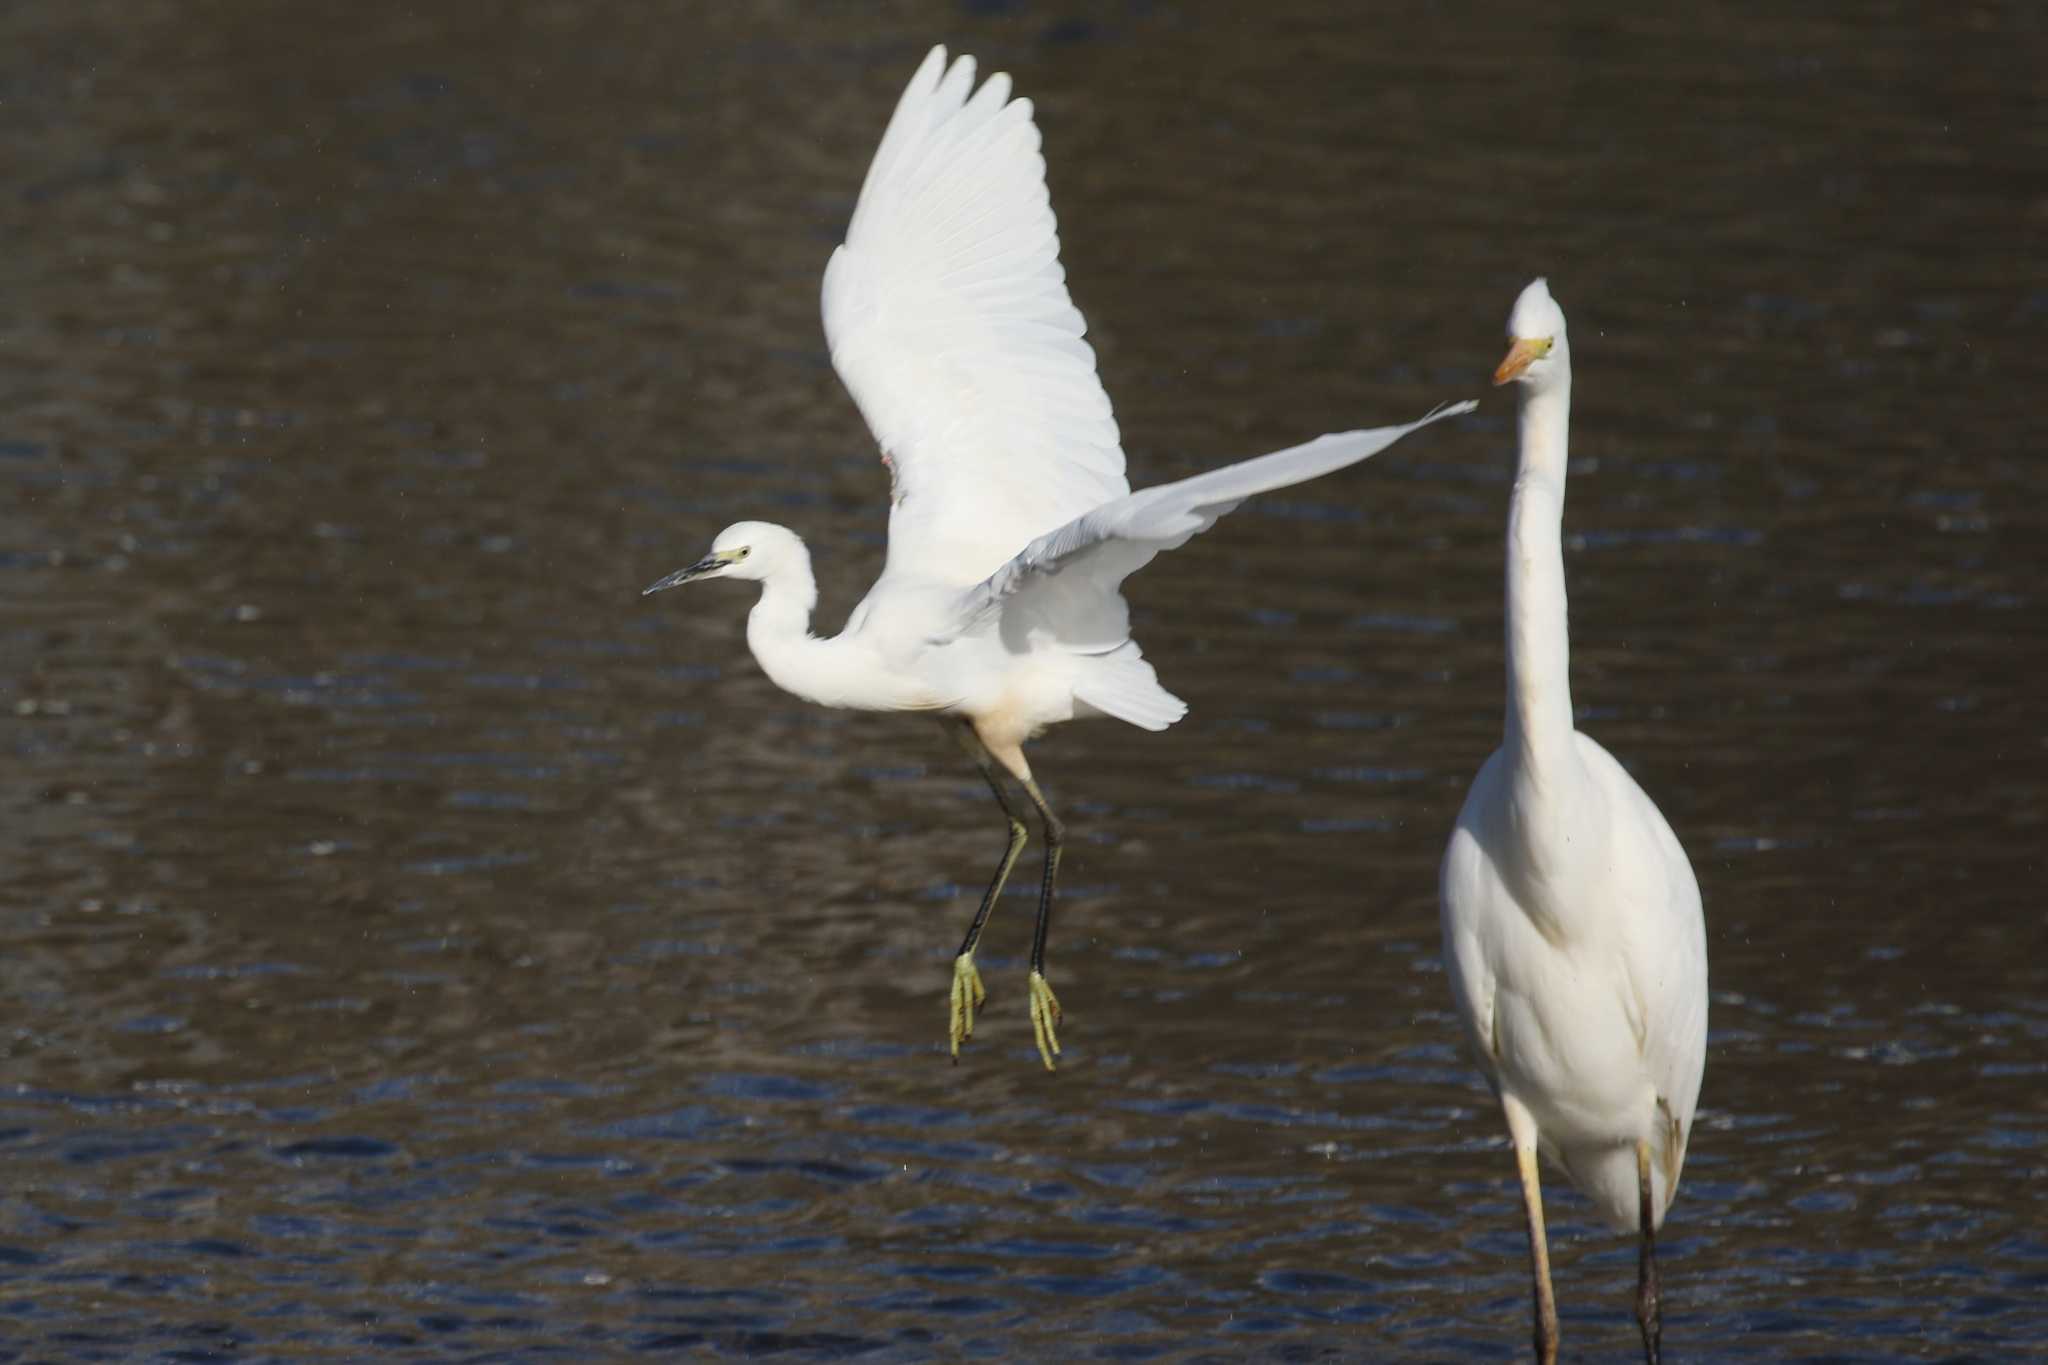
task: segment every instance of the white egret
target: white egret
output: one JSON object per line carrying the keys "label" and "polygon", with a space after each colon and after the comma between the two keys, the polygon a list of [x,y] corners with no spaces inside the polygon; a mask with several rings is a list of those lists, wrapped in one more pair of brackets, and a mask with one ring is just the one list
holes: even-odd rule
{"label": "white egret", "polygon": [[1506,571],[1507,702],[1504,740],[1473,781],[1441,864],[1440,899],[1445,961],[1460,1018],[1505,1114],[1523,1189],[1534,1284],[1536,1354],[1543,1363],[1556,1360],[1558,1334],[1536,1160],[1539,1152],[1569,1177],[1616,1229],[1640,1231],[1637,1314],[1647,1360],[1658,1360],[1661,1327],[1653,1235],[1676,1193],[1702,1076],[1708,1007],[1706,954],[1700,894],[1688,859],[1657,807],[1606,749],[1575,729],[1569,689],[1567,615],[1561,536],[1571,378],[1565,318],[1540,278],[1520,294],[1509,320],[1510,349],[1493,382],[1519,384],[1518,464],[1509,513]]}
{"label": "white egret", "polygon": [[710,576],[759,581],[762,591],[748,618],[748,646],[773,683],[826,707],[932,713],[951,722],[1009,819],[1008,843],[954,962],[949,1029],[954,1058],[986,995],[973,957],[991,910],[1028,837],[1025,819],[1005,793],[1001,771],[1018,781],[1040,817],[1047,848],[1027,980],[1030,1019],[1042,1060],[1052,1069],[1061,1009],[1045,977],[1045,953],[1063,830],[1034,780],[1021,745],[1049,724],[1104,715],[1155,731],[1180,720],[1187,706],[1161,686],[1133,640],[1120,582],[1162,550],[1178,547],[1249,496],[1316,477],[1366,458],[1426,423],[1470,409],[1469,403],[1439,410],[1413,424],[1340,434],[1131,495],[1117,426],[1065,285],[1032,109],[999,73],[973,91],[974,61],[934,47],[911,80],[881,140],[846,233],[824,272],[822,310],[833,363],[873,432],[892,480],[885,570],[836,638],[814,638],[808,626],[817,595],[808,550],[794,532],[762,522],[742,522],[720,531],[706,557],[648,587],[649,593]]}

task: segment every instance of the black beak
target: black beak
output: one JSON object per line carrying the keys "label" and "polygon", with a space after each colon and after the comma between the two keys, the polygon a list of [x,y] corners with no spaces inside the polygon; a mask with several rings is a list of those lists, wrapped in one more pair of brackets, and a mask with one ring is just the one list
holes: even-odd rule
{"label": "black beak", "polygon": [[717,556],[710,556],[688,567],[675,571],[644,589],[642,595],[648,595],[681,585],[727,566],[728,560]]}

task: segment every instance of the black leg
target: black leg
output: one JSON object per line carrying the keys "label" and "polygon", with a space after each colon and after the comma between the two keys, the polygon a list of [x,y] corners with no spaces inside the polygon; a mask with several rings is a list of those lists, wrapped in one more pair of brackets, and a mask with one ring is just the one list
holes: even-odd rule
{"label": "black leg", "polygon": [[1031,969],[1042,974],[1044,970],[1045,951],[1056,891],[1056,880],[1063,849],[1064,825],[1051,811],[1033,782],[1027,788],[1042,818],[1044,838],[1047,844],[1042,877],[1041,891],[1030,962]]}
{"label": "black leg", "polygon": [[1659,1365],[1661,1350],[1661,1306],[1655,1248],[1655,1222],[1650,1150],[1647,1142],[1638,1141],[1636,1149],[1639,1184],[1639,1225],[1640,1231],[1639,1280],[1636,1298],[1636,1315],[1642,1336],[1646,1365]]}
{"label": "black leg", "polygon": [[974,962],[975,947],[1012,869],[1028,838],[1028,828],[1011,803],[989,752],[970,725],[963,723],[959,732],[962,743],[978,767],[1007,818],[1010,830],[1007,845],[968,929],[955,960],[953,981],[949,996],[949,1029],[951,1054],[956,1065],[961,1041],[972,1037],[975,1013],[985,1001],[986,993]]}
{"label": "black leg", "polygon": [[1056,1070],[1054,1059],[1060,1051],[1056,1030],[1063,1014],[1045,976],[1045,953],[1055,897],[1057,875],[1063,848],[1064,825],[1053,813],[1035,782],[1027,779],[1023,784],[1042,820],[1044,837],[1047,843],[1039,904],[1032,945],[1028,983],[1031,994],[1030,1006],[1035,1037],[1047,1070]]}
{"label": "black leg", "polygon": [[1012,807],[998,775],[986,760],[979,763],[981,772],[1008,819],[1010,830],[1008,842],[960,948],[961,955],[972,955],[997,898],[1028,839],[1028,829],[1023,819]]}

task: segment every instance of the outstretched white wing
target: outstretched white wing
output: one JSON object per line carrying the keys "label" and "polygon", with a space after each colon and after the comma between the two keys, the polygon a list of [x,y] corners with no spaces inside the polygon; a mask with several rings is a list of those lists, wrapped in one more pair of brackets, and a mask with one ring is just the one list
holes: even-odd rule
{"label": "outstretched white wing", "polygon": [[886,577],[911,578],[970,586],[985,577],[1034,537],[1128,491],[1117,427],[1096,371],[1082,316],[1068,299],[1030,101],[1009,101],[1009,77],[994,74],[970,97],[975,63],[964,55],[947,67],[944,48],[933,48],[905,90],[873,160],[843,245],[836,249],[825,272],[821,306],[833,362],[877,440],[894,477]]}
{"label": "outstretched white wing", "polygon": [[1441,407],[1412,424],[1326,435],[1304,444],[1133,494],[1099,507],[1038,538],[963,597],[952,638],[999,623],[1006,641],[1019,649],[1037,632],[1049,637],[1043,642],[1077,653],[1104,653],[1129,640],[1128,608],[1119,590],[1122,581],[1162,551],[1178,548],[1250,496],[1312,479],[1368,458],[1425,425],[1473,410],[1475,402],[1466,401]]}

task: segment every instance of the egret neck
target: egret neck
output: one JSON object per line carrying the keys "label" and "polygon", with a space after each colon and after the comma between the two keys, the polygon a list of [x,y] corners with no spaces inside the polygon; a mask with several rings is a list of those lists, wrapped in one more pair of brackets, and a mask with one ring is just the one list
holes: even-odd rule
{"label": "egret neck", "polygon": [[817,600],[817,589],[808,551],[798,542],[791,551],[779,555],[771,572],[761,579],[761,593],[748,618],[747,639],[750,650],[771,681],[784,691],[820,705],[835,706],[842,704],[833,682],[835,673],[830,656],[836,653],[833,642],[819,639],[810,633],[810,619]]}
{"label": "egret neck", "polygon": [[1567,606],[1561,541],[1570,394],[1568,374],[1557,383],[1520,391],[1518,467],[1511,500],[1506,565],[1506,649],[1508,693],[1504,745],[1518,778],[1559,795],[1576,783],[1577,767],[1569,677]]}

